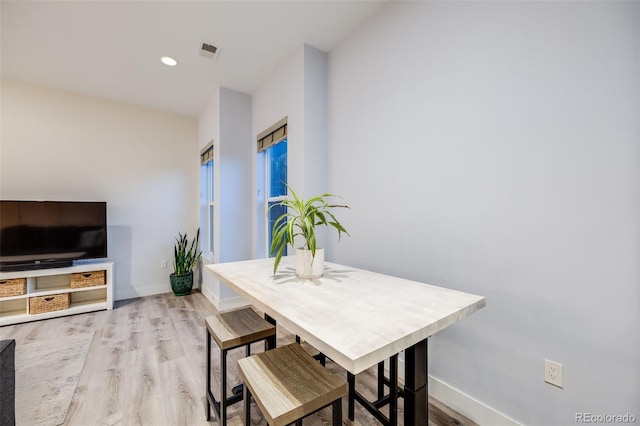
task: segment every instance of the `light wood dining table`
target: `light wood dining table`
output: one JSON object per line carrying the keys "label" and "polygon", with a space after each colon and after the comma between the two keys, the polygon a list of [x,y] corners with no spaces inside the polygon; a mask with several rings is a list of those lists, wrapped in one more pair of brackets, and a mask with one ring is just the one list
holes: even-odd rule
{"label": "light wood dining table", "polygon": [[[282,259],[277,274],[273,274],[273,259],[261,259],[206,265],[207,269],[217,278],[264,313],[265,317],[303,339],[347,371],[349,386],[349,419],[354,420],[354,402],[359,402],[383,424],[397,425],[397,398],[404,398],[404,425],[428,425],[427,380],[427,338],[484,307],[485,297],[338,264],[326,262],[323,276],[316,279],[301,279],[295,275],[295,256],[287,256]],[[378,376],[383,372],[381,367],[384,360],[389,360],[389,377],[378,378],[379,398],[375,401],[367,401],[355,388],[355,375],[378,364]],[[404,386],[398,386],[398,354],[404,351]],[[389,405],[388,415],[381,413],[380,406]],[[390,390],[385,396],[380,388],[385,383]]]}

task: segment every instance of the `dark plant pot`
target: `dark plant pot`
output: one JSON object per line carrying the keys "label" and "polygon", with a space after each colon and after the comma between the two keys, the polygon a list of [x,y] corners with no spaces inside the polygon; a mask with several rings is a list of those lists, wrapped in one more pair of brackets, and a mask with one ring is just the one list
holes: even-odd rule
{"label": "dark plant pot", "polygon": [[193,286],[193,271],[183,274],[176,274],[174,273],[170,274],[170,280],[171,286],[173,291],[176,296],[184,296],[190,294]]}

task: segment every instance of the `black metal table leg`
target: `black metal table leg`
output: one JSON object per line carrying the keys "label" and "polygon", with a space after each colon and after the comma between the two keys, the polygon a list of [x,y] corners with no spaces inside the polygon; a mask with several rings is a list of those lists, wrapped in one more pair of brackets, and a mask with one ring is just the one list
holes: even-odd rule
{"label": "black metal table leg", "polygon": [[427,346],[427,338],[405,350],[405,368],[404,407],[404,425],[428,426],[428,386]]}
{"label": "black metal table leg", "polygon": [[377,366],[377,379],[378,385],[377,383],[378,391],[378,400],[381,400],[384,396],[385,373],[384,370],[384,360],[383,362],[379,362]]}
{"label": "black metal table leg", "polygon": [[348,383],[348,416],[349,420],[354,421],[355,413],[355,375],[349,372],[347,373]]}
{"label": "black metal table leg", "polygon": [[[266,350],[275,349],[276,347],[276,335],[268,337],[265,341],[265,352]],[[271,324],[275,325],[276,327],[276,320],[267,314],[265,312],[264,316],[265,320]]]}
{"label": "black metal table leg", "polygon": [[390,394],[389,392],[390,397],[389,416],[390,426],[397,426],[398,422],[397,416],[398,406],[398,355],[396,354],[390,358]]}

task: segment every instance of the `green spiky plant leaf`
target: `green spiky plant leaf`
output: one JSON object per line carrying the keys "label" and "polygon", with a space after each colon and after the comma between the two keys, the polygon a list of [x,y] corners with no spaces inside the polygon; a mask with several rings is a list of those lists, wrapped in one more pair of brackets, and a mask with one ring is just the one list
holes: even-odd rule
{"label": "green spiky plant leaf", "polygon": [[314,259],[317,246],[315,228],[320,225],[335,228],[338,232],[338,239],[340,240],[342,233],[349,235],[347,231],[336,218],[331,210],[337,208],[350,208],[346,205],[331,204],[326,198],[339,196],[327,193],[305,200],[300,198],[288,185],[286,185],[293,198],[284,200],[271,206],[269,210],[277,206],[284,206],[288,210],[275,220],[272,230],[272,241],[270,249],[270,255],[275,256],[274,267],[275,274],[287,245],[293,245],[296,236],[302,236],[305,244],[302,248],[310,250]]}
{"label": "green spiky plant leaf", "polygon": [[189,273],[195,268],[199,261],[201,253],[199,241],[200,229],[198,230],[195,238],[189,242],[186,232],[185,234],[178,233],[178,237],[176,237],[176,243],[174,247],[174,271],[177,275]]}

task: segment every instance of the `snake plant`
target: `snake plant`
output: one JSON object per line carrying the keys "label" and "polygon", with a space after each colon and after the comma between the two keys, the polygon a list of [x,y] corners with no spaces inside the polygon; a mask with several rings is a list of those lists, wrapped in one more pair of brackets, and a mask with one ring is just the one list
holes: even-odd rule
{"label": "snake plant", "polygon": [[186,233],[182,235],[179,231],[174,250],[174,270],[176,275],[185,274],[191,272],[196,266],[200,258],[201,253],[199,243],[200,230],[198,228],[196,236],[190,244]]}

